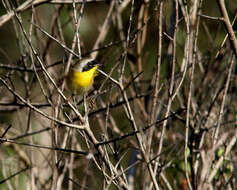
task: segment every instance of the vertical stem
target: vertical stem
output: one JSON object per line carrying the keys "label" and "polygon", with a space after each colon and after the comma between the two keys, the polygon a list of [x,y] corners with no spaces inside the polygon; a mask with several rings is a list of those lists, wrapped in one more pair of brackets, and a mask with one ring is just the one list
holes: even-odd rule
{"label": "vertical stem", "polygon": [[224,0],[218,0],[218,4],[222,15],[224,19],[225,26],[229,36],[230,41],[234,51],[236,58],[237,56],[237,42],[236,37],[234,32],[230,21],[228,15],[225,5]]}

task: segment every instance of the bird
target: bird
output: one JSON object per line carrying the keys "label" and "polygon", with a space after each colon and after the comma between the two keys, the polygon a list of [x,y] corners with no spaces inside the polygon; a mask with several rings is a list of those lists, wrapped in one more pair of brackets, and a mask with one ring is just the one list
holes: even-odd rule
{"label": "bird", "polygon": [[93,87],[94,79],[98,74],[98,70],[97,70],[99,66],[98,62],[93,59],[94,58],[89,57],[85,57],[78,61],[69,71],[69,73],[67,77],[67,85],[73,94],[78,95],[84,94],[90,90]]}

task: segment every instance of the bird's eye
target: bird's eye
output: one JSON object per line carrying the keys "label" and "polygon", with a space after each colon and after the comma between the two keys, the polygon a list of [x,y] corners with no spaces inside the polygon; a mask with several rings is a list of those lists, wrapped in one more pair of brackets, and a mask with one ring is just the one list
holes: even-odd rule
{"label": "bird's eye", "polygon": [[98,64],[97,62],[93,60],[93,61],[88,62],[86,66],[84,67],[82,71],[88,71],[89,70]]}
{"label": "bird's eye", "polygon": [[88,63],[89,67],[91,67],[91,68],[97,65],[98,64],[97,61],[93,60]]}

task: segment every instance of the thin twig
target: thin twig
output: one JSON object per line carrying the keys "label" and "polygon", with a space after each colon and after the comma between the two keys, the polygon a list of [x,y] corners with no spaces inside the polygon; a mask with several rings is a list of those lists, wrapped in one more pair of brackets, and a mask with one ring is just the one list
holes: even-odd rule
{"label": "thin twig", "polygon": [[237,40],[234,32],[230,21],[228,15],[225,5],[225,1],[223,0],[218,0],[218,4],[222,15],[224,20],[224,22],[227,32],[228,33],[231,44],[236,57],[237,57]]}

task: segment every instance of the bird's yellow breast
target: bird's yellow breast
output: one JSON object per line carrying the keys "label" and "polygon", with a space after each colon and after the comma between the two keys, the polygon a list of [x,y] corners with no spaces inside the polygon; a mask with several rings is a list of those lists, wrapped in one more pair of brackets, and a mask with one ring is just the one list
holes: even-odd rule
{"label": "bird's yellow breast", "polygon": [[97,71],[96,71],[98,66],[96,66],[91,69],[87,71],[81,72],[74,70],[73,69],[70,77],[70,81],[71,85],[73,91],[75,91],[79,93],[87,91],[92,87],[94,81],[94,77],[97,75]]}

